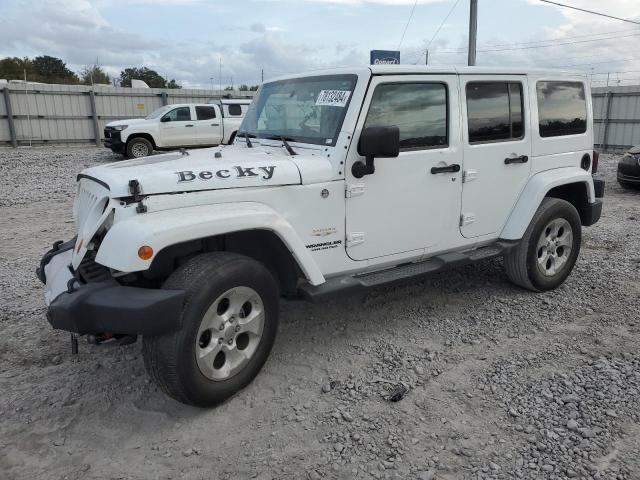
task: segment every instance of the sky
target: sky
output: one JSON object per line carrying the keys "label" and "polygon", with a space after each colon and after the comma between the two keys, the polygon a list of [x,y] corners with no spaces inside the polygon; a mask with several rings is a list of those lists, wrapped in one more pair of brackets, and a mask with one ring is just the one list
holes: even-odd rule
{"label": "sky", "polygon": [[[402,64],[425,63],[424,50],[429,47],[429,65],[466,65],[469,0],[261,0],[0,0],[0,57],[50,55],[62,58],[75,72],[96,62],[116,78],[123,68],[133,66],[147,66],[187,87],[216,88],[220,85],[259,84],[263,70],[265,80],[286,74],[338,66],[368,65],[370,49],[400,49]],[[477,65],[555,67],[585,70],[592,75],[594,85],[605,84],[608,71],[610,84],[640,84],[640,26],[558,7],[535,0],[479,0]],[[640,21],[640,0],[560,0],[572,5]]]}

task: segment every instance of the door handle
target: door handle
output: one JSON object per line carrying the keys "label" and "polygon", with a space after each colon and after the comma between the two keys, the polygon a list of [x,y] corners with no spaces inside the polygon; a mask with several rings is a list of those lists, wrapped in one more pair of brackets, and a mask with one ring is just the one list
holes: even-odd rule
{"label": "door handle", "polygon": [[219,123],[212,123],[211,126],[219,126]]}
{"label": "door handle", "polygon": [[528,156],[524,155],[521,155],[521,156],[505,158],[504,163],[507,165],[515,163],[527,163],[528,161]]}
{"label": "door handle", "polygon": [[187,125],[184,126],[186,127],[192,127],[195,125],[191,124],[187,124]]}
{"label": "door handle", "polygon": [[450,165],[438,167],[432,167],[431,169],[431,173],[433,174],[446,173],[452,173],[459,172],[460,170],[460,165],[458,164],[450,164]]}

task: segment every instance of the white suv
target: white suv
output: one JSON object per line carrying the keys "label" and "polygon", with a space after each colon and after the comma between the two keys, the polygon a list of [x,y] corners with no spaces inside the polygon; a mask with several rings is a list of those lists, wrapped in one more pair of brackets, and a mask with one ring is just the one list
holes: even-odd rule
{"label": "white suv", "polygon": [[389,284],[502,255],[507,275],[517,285],[536,292],[556,288],[568,277],[579,255],[582,227],[594,224],[600,218],[604,183],[591,177],[597,168],[589,84],[585,75],[552,71],[480,68],[434,68],[403,65],[334,70],[278,79],[263,85],[248,112],[232,146],[171,154],[90,168],[80,174],[74,212],[78,235],[65,243],[59,242],[43,257],[37,274],[46,285],[47,318],[54,328],[129,342],[142,335],[145,364],[154,381],[168,394],[183,402],[204,406],[218,404],[251,381],[266,360],[277,332],[279,297],[297,295],[312,300]]}
{"label": "white suv", "polygon": [[231,143],[251,102],[247,99],[223,99],[212,104],[172,104],[161,107],[145,118],[119,120],[108,123],[104,130],[104,145],[115,152],[123,154],[130,158],[148,157],[154,150],[166,150],[170,149],[209,146]]}

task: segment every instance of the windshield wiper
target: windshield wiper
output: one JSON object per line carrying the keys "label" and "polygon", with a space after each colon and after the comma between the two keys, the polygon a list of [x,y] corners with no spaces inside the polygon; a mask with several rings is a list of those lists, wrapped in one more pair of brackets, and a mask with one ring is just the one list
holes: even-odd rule
{"label": "windshield wiper", "polygon": [[294,139],[290,137],[286,137],[281,135],[271,135],[273,136],[268,136],[264,138],[266,139],[277,140],[281,140],[283,144],[283,145],[287,151],[291,156],[297,155],[297,154],[293,149],[288,142],[289,141],[294,141]]}
{"label": "windshield wiper", "polygon": [[246,140],[246,144],[248,148],[253,148],[253,145],[251,141],[250,142],[250,137],[256,138],[256,135],[248,133],[249,132],[241,132],[236,135],[238,136],[244,136],[245,140]]}

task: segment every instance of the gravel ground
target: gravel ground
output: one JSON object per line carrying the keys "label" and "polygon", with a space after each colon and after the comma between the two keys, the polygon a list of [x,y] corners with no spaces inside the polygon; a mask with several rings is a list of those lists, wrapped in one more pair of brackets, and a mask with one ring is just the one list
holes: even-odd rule
{"label": "gravel ground", "polygon": [[[91,346],[81,341],[79,355],[71,356],[68,335],[51,329],[45,319],[42,287],[33,273],[37,262],[52,240],[72,237],[71,209],[75,174],[86,166],[118,160],[102,148],[50,148],[0,150],[0,478],[15,479],[173,479],[341,479],[362,478],[407,479],[640,479],[640,236],[640,191],[622,191],[615,182],[616,156],[601,156],[601,174],[607,181],[603,219],[585,232],[582,253],[573,274],[559,290],[533,295],[508,283],[500,259],[438,275],[405,285],[321,305],[283,302],[279,336],[266,367],[249,387],[215,410],[190,408],[166,398],[145,376],[139,343],[124,347]],[[409,390],[399,402],[388,401],[399,388]]]}

